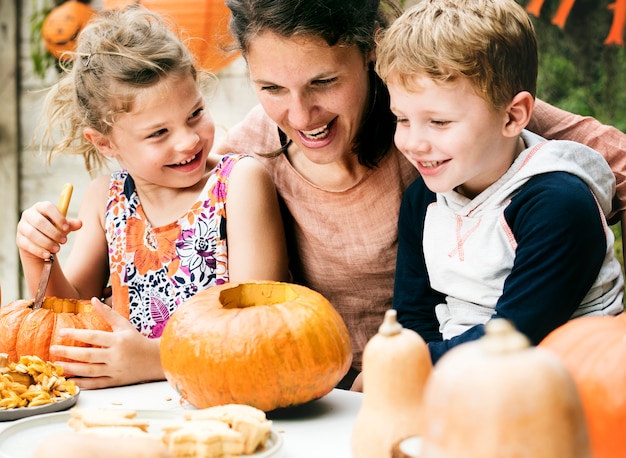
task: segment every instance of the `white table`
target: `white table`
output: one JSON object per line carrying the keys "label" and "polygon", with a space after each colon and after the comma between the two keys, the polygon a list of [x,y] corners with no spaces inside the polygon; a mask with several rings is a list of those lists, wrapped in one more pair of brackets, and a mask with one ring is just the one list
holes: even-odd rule
{"label": "white table", "polygon": [[[350,446],[351,434],[355,418],[361,406],[362,394],[358,393],[335,389],[326,396],[302,406],[286,409],[267,415],[273,422],[273,428],[281,434],[284,441],[282,458],[351,458]],[[77,403],[78,408],[120,408],[138,410],[152,410],[181,411],[185,408],[179,396],[167,382],[156,382],[97,390],[82,390]],[[12,422],[0,422],[0,431],[9,426]]]}

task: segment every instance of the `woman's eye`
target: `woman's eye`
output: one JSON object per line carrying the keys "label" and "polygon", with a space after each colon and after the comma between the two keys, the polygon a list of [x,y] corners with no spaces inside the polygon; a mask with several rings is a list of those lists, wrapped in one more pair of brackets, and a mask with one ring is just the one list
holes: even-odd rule
{"label": "woman's eye", "polygon": [[270,85],[266,86],[262,86],[261,89],[260,87],[261,91],[272,92],[277,92],[280,88],[279,86],[275,85]]}
{"label": "woman's eye", "polygon": [[312,83],[315,85],[320,85],[322,86],[329,85],[337,81],[337,78],[327,78],[329,79],[324,79],[316,80]]}

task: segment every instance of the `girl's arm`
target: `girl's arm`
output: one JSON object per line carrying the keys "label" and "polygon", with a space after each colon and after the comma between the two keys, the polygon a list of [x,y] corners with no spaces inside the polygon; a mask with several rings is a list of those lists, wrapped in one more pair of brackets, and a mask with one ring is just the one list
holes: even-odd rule
{"label": "girl's arm", "polygon": [[[76,239],[66,263],[66,267],[62,269],[58,257],[53,264],[47,291],[48,296],[89,299],[93,296],[99,297],[108,277],[108,261],[106,243],[102,221],[106,200],[106,188],[109,179],[105,177],[91,183],[86,192],[77,219],[68,219],[63,217],[54,204],[50,202],[40,202],[25,210],[18,224],[16,239],[27,285],[31,295],[35,296],[43,265],[50,253],[56,254],[65,243],[70,232],[76,231]],[[105,188],[102,195],[103,183]]]}
{"label": "girl's arm", "polygon": [[262,280],[289,281],[286,244],[283,225],[276,192],[273,181],[261,163],[251,157],[240,159],[234,167],[229,178],[226,207],[227,215],[227,233],[229,278],[231,282]]}

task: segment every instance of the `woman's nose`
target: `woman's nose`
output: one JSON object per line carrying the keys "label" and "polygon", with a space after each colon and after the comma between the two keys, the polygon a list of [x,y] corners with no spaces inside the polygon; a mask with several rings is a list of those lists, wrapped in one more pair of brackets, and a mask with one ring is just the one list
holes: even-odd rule
{"label": "woman's nose", "polygon": [[290,124],[294,129],[305,130],[314,127],[310,124],[313,117],[312,115],[315,106],[314,102],[310,97],[304,96],[296,96],[298,97],[293,97],[289,105],[288,118]]}

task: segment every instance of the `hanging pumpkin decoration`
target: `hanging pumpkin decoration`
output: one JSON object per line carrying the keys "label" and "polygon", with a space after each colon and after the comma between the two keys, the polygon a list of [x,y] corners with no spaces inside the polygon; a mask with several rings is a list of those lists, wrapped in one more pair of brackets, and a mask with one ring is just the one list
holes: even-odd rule
{"label": "hanging pumpkin decoration", "polygon": [[426,422],[420,454],[420,458],[498,458],[505,457],[528,458],[590,458],[590,449],[582,404],[574,380],[562,362],[547,350],[531,346],[526,336],[518,332],[509,321],[499,318],[490,320],[485,326],[485,336],[475,341],[462,344],[446,353],[435,366],[425,388],[423,405]]}
{"label": "hanging pumpkin decoration", "polygon": [[[626,0],[615,0],[613,4],[608,5],[608,9],[613,10],[613,20],[611,28],[607,37],[604,43],[607,45],[615,45],[624,46],[624,31],[626,27]],[[551,23],[563,29],[567,19],[574,5],[576,0],[560,0],[559,5],[552,19]],[[539,17],[545,0],[530,0],[526,7],[526,11],[536,17]]]}
{"label": "hanging pumpkin decoration", "polygon": [[41,34],[46,48],[56,59],[67,59],[63,53],[74,50],[76,44],[76,40],[79,33],[96,12],[88,5],[79,1],[71,0],[63,3],[55,8],[47,15],[42,24]]}
{"label": "hanging pumpkin decoration", "polygon": [[301,404],[321,397],[330,392],[348,371],[352,360],[351,345],[347,328],[342,318],[330,303],[320,294],[303,286],[277,282],[260,282],[256,283],[229,283],[209,288],[189,298],[173,313],[165,327],[160,342],[161,362],[167,380],[181,396],[198,409],[230,403],[250,405],[264,411]]}
{"label": "hanging pumpkin decoration", "polygon": [[221,70],[237,58],[239,53],[226,51],[225,48],[234,42],[228,27],[230,16],[230,11],[223,0],[190,0],[183,2],[172,0],[143,0],[139,1],[119,0],[103,0],[104,9],[120,9],[132,4],[139,4],[162,15],[167,19],[171,19],[180,30],[181,36],[187,40],[187,44],[190,50],[196,57],[199,68],[214,72]]}
{"label": "hanging pumpkin decoration", "polygon": [[92,329],[108,331],[112,330],[108,323],[99,315],[91,311],[91,302],[86,300],[62,299],[54,297],[45,297],[41,308],[36,310],[32,308],[34,300],[17,300],[5,305],[0,308],[0,353],[6,353],[10,362],[17,362],[21,356],[37,356],[46,361],[50,361],[49,348],[53,345],[84,346],[84,344],[59,335],[59,331],[64,328]]}
{"label": "hanging pumpkin decoration", "polygon": [[554,353],[562,361],[572,374],[581,396],[589,430],[591,445],[594,458],[608,458],[626,456],[626,379],[626,313],[618,316],[596,316],[582,317],[569,321],[552,332],[538,346]]}

